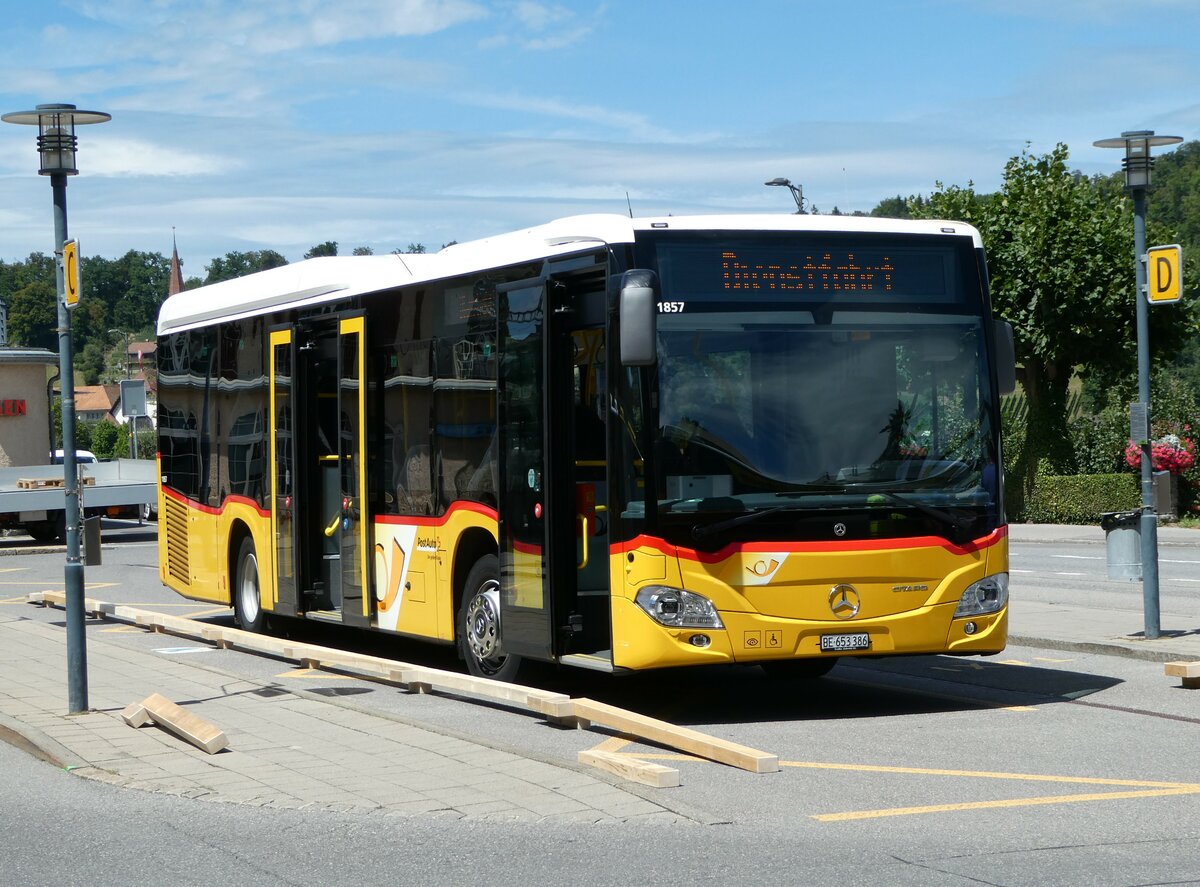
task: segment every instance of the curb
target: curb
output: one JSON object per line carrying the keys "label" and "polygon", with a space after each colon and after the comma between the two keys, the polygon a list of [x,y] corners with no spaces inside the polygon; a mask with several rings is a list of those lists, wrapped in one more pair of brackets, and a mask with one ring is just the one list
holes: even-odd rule
{"label": "curb", "polygon": [[1009,634],[1007,644],[1035,648],[1113,656],[1162,663],[1183,659],[1195,659],[1195,653],[1153,649],[1143,649],[1115,642],[1111,643],[1040,638]]}
{"label": "curb", "polygon": [[48,764],[69,772],[84,769],[90,769],[92,765],[75,754],[56,740],[36,728],[0,713],[0,740],[9,744]]}

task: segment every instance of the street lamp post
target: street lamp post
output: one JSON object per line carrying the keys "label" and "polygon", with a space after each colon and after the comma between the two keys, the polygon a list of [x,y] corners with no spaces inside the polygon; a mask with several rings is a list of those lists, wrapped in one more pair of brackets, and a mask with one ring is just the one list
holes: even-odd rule
{"label": "street lamp post", "polygon": [[763,183],[767,186],[772,186],[785,187],[789,189],[797,206],[796,214],[804,214],[804,199],[802,186],[791,183],[789,179],[778,177]]}
{"label": "street lamp post", "polygon": [[75,164],[76,145],[75,126],[106,122],[112,118],[108,113],[78,110],[74,104],[41,104],[35,110],[4,114],[0,119],[9,123],[39,126],[37,146],[40,157],[39,174],[49,176],[52,184],[56,253],[61,256],[56,268],[64,479],[64,516],[67,552],[65,574],[69,713],[83,712],[88,709],[84,600],[84,568],[80,554],[79,497],[75,442],[75,414],[70,315],[66,301],[65,275],[61,258],[68,236],[66,197],[67,176],[79,174]]}
{"label": "street lamp post", "polygon": [[1182,136],[1156,136],[1153,131],[1126,131],[1119,137],[1096,141],[1093,146],[1105,148],[1124,148],[1125,154],[1122,164],[1125,171],[1126,187],[1134,201],[1134,234],[1136,326],[1137,333],[1139,404],[1131,412],[1131,432],[1141,448],[1141,482],[1142,502],[1140,529],[1144,615],[1144,638],[1152,639],[1160,636],[1159,579],[1157,545],[1157,517],[1154,506],[1151,425],[1150,362],[1145,219],[1146,193],[1151,186],[1152,148],[1182,142]]}

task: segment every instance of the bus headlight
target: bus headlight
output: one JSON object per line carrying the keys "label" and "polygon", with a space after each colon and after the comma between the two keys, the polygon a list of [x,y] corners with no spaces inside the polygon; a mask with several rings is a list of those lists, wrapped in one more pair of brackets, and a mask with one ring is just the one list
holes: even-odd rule
{"label": "bus headlight", "polygon": [[964,591],[954,614],[954,618],[983,615],[998,611],[1007,604],[1009,577],[1007,573],[998,573],[975,582]]}
{"label": "bus headlight", "polygon": [[636,603],[656,621],[665,626],[683,628],[707,628],[720,629],[725,628],[712,602],[703,596],[682,589],[660,586],[647,586],[638,591],[636,598]]}

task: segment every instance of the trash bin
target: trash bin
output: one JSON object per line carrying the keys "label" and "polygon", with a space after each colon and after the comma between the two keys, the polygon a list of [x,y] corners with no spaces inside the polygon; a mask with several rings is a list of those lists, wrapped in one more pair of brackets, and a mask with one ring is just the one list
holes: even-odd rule
{"label": "trash bin", "polygon": [[101,516],[97,515],[84,518],[83,523],[84,563],[88,566],[101,565]]}
{"label": "trash bin", "polygon": [[1108,577],[1110,579],[1138,581],[1142,579],[1140,524],[1140,511],[1135,511],[1102,513],[1100,525],[1105,530]]}

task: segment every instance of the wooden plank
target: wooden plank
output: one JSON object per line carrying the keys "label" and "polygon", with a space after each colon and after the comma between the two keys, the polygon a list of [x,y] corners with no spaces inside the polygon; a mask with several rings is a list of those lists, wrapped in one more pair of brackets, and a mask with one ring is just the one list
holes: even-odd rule
{"label": "wooden plank", "polygon": [[680,775],[679,770],[650,762],[643,761],[627,755],[595,750],[583,750],[578,753],[578,762],[593,766],[624,779],[657,788],[676,787],[680,786]]}
{"label": "wooden plank", "polygon": [[141,705],[154,722],[209,754],[214,754],[229,745],[224,733],[212,723],[172,702],[159,694],[155,693],[143,700]]}
{"label": "wooden plank", "polygon": [[135,728],[139,728],[148,724],[152,723],[152,719],[144,706],[140,703],[135,702],[130,704],[121,712],[121,716],[124,722],[128,725]]}
{"label": "wooden plank", "polygon": [[1200,677],[1200,660],[1196,661],[1176,661],[1164,663],[1164,671],[1167,676],[1194,678]]}
{"label": "wooden plank", "polygon": [[1175,661],[1164,663],[1164,671],[1167,676],[1177,677],[1181,678],[1181,686],[1188,689],[1200,689],[1200,661]]}
{"label": "wooden plank", "polygon": [[589,699],[575,699],[574,704],[575,716],[608,727],[636,737],[755,773],[776,772],[780,769],[777,756],[715,737]]}

